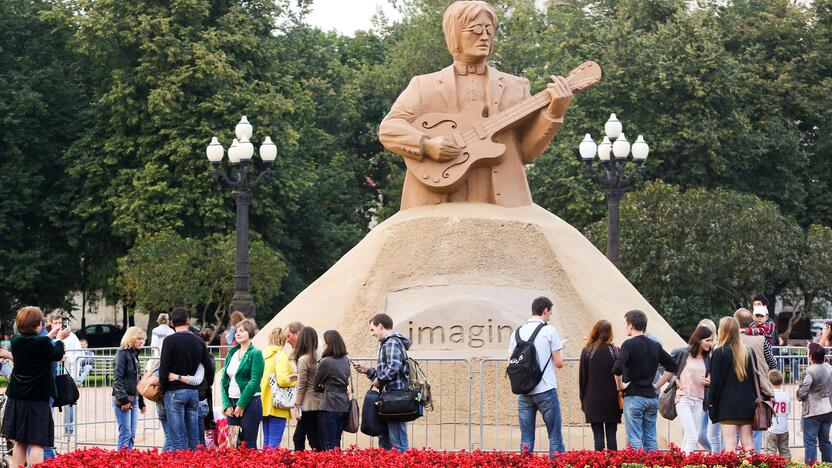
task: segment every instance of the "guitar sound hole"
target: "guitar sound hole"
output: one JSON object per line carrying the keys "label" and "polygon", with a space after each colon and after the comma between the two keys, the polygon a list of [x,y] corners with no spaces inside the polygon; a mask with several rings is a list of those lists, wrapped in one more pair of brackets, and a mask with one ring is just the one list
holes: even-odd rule
{"label": "guitar sound hole", "polygon": [[449,166],[443,171],[442,176],[444,178],[449,178],[450,176],[449,171],[456,166],[458,166],[463,164],[467,162],[470,157],[470,153],[465,151],[462,155],[462,159],[460,161]]}
{"label": "guitar sound hole", "polygon": [[449,119],[445,119],[437,122],[432,125],[429,125],[428,122],[422,122],[422,127],[426,129],[431,129],[436,127],[444,123],[449,122],[452,124],[450,125],[451,129],[457,129],[457,123],[454,121]]}

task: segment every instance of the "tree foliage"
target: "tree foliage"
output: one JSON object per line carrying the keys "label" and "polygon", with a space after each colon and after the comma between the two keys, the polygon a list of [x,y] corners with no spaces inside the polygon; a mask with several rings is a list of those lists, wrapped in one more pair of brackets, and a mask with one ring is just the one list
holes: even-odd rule
{"label": "tree foliage", "polygon": [[[683,191],[677,187],[659,181],[648,183],[642,191],[628,194],[621,206],[621,271],[675,329],[691,332],[700,319],[706,317],[714,319],[733,313],[736,307],[749,304],[754,293],[760,291],[780,291],[792,284],[799,268],[804,238],[803,232],[794,220],[781,214],[774,202],[765,201],[756,196],[722,189],[691,189]],[[587,227],[587,236],[600,248],[606,244],[606,223],[602,221]]]}
{"label": "tree foliage", "polygon": [[[119,262],[119,278],[117,286],[123,298],[133,306],[148,312],[153,316],[176,307],[187,307],[193,316],[199,317],[202,325],[209,325],[219,331],[226,316],[234,291],[235,236],[216,234],[203,239],[183,237],[170,231],[165,231],[140,238]],[[277,297],[287,273],[285,261],[280,253],[269,247],[256,235],[250,244],[250,259],[251,289],[256,307],[266,313],[265,307]]]}

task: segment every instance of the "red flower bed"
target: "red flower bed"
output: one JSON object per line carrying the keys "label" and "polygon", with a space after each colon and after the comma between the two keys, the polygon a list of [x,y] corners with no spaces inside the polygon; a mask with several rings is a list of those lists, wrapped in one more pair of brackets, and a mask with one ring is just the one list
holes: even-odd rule
{"label": "red flower bed", "polygon": [[475,451],[471,452],[442,452],[430,450],[413,450],[403,453],[394,452],[378,449],[349,449],[345,451],[317,452],[292,452],[282,449],[268,451],[217,449],[209,449],[192,452],[160,453],[156,451],[110,451],[97,448],[75,451],[46,462],[42,466],[51,468],[66,467],[174,467],[249,468],[263,466],[383,468],[398,468],[414,466],[541,467],[607,467],[612,468],[631,463],[649,466],[672,467],[682,467],[690,465],[723,466],[728,468],[744,466],[749,467],[783,468],[787,465],[781,457],[753,454],[721,454],[715,455],[700,453],[686,455],[673,446],[672,451],[648,453],[642,450],[630,450],[597,452],[591,451],[572,451],[561,454],[551,461],[544,455],[521,455],[516,453]]}

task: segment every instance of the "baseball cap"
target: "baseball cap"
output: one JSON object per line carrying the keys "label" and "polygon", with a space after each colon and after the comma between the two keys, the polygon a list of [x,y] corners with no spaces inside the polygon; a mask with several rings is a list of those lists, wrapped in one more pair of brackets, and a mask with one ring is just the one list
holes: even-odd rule
{"label": "baseball cap", "polygon": [[758,306],[753,308],[753,315],[756,316],[766,316],[768,315],[768,311],[767,307],[763,306]]}

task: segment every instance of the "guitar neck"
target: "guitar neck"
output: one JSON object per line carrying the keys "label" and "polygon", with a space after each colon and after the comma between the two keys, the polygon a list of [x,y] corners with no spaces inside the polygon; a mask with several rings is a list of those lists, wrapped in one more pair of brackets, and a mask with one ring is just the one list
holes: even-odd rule
{"label": "guitar neck", "polygon": [[487,119],[483,124],[483,129],[490,134],[496,133],[504,129],[525,118],[548,104],[551,100],[550,94],[545,90],[530,97]]}

